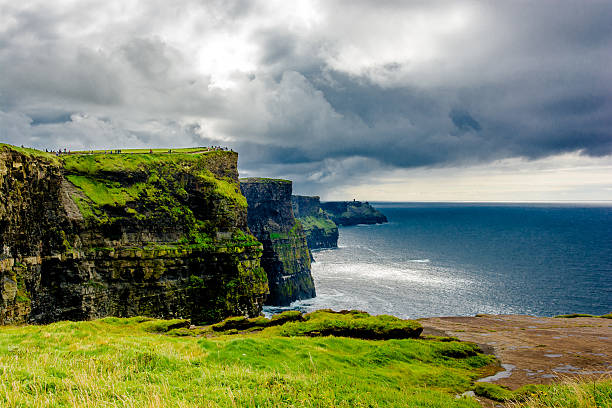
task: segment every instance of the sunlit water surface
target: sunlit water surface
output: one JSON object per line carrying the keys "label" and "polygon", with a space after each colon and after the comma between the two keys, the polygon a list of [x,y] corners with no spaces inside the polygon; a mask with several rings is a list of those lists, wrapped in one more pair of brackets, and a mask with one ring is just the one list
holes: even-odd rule
{"label": "sunlit water surface", "polygon": [[[317,298],[293,303],[291,309],[310,311],[322,308],[364,310],[374,314],[390,314],[405,318],[451,315],[473,315],[477,313],[551,315],[574,312],[600,314],[612,312],[612,206],[601,205],[449,204],[378,203],[374,205],[386,214],[390,222],[384,225],[345,227],[340,229],[339,249],[314,251],[315,262],[312,267],[317,293]],[[267,307],[266,315],[283,309]]]}

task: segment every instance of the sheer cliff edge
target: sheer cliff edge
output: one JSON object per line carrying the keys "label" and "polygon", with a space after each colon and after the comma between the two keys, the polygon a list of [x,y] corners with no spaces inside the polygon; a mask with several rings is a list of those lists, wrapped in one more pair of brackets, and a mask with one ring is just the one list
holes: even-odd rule
{"label": "sheer cliff edge", "polygon": [[248,202],[248,226],[257,239],[262,242],[264,248],[261,263],[267,274],[270,290],[266,303],[270,305],[285,306],[296,300],[312,298],[316,295],[314,284],[310,269],[311,256],[301,222],[294,217],[291,203],[292,185],[291,181],[279,179],[255,178],[240,179],[241,190]]}
{"label": "sheer cliff edge", "polygon": [[250,234],[247,224],[247,202],[240,192],[237,168],[237,153],[224,151],[129,154],[86,154],[57,156],[30,149],[0,144],[0,323],[47,322],[62,320],[86,320],[106,316],[122,317],[140,315],[165,318],[189,318],[194,323],[214,322],[235,315],[258,316],[269,291],[266,275],[260,263],[264,247]]}

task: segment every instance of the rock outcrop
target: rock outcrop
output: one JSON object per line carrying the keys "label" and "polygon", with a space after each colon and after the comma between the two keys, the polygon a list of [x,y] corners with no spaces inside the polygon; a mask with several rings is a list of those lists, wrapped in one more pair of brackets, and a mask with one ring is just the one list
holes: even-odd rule
{"label": "rock outcrop", "polygon": [[190,318],[193,323],[213,322],[235,315],[255,316],[259,314],[268,290],[266,276],[260,264],[263,247],[247,230],[247,204],[239,189],[236,152],[219,151],[199,154],[105,154],[56,156],[33,150],[0,145],[0,323],[49,322],[60,320],[83,320],[107,316],[125,317],[139,315],[167,318],[175,317]]}
{"label": "rock outcrop", "polygon": [[292,195],[292,204],[295,217],[301,222],[306,236],[308,245],[310,249],[336,248],[338,239],[338,227],[322,209],[320,205],[320,198],[317,196],[308,196]]}
{"label": "rock outcrop", "polygon": [[321,207],[337,225],[348,226],[360,224],[378,224],[388,222],[386,216],[371,206],[368,202],[352,201],[342,201],[338,202],[322,202]]}
{"label": "rock outcrop", "polygon": [[263,252],[261,264],[267,274],[270,290],[266,304],[272,305],[285,306],[296,300],[312,298],[316,295],[313,281],[310,270],[311,256],[301,224],[294,216],[291,203],[292,183],[286,180],[259,178],[249,178],[240,180],[241,189],[248,202],[248,225],[250,230],[263,245]]}

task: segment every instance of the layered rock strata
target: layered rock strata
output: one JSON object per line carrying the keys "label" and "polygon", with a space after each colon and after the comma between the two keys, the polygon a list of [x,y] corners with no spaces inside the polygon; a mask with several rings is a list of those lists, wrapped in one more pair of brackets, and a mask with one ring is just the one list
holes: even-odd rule
{"label": "layered rock strata", "polygon": [[322,202],[321,207],[337,225],[348,226],[360,224],[378,224],[388,222],[386,216],[366,202],[354,201],[341,201],[339,202]]}
{"label": "layered rock strata", "polygon": [[320,198],[317,196],[308,196],[292,195],[292,205],[295,217],[301,222],[306,236],[308,245],[310,249],[336,248],[338,239],[338,227],[322,209],[320,205]]}
{"label": "layered rock strata", "polygon": [[258,178],[241,179],[240,183],[241,189],[248,202],[248,225],[250,230],[263,245],[263,252],[261,264],[267,274],[270,290],[266,304],[272,305],[285,306],[296,300],[312,298],[316,295],[310,268],[311,256],[301,223],[294,217],[291,201],[292,185],[291,181],[274,179]]}
{"label": "layered rock strata", "polygon": [[176,317],[189,318],[195,323],[215,322],[232,315],[257,316],[268,291],[266,276],[260,264],[263,247],[248,231],[245,199],[239,191],[236,153],[220,151],[198,154],[100,154],[57,157],[34,150],[0,144],[0,323],[43,323],[61,320],[82,320],[108,316],[125,317],[139,315],[166,318]]}

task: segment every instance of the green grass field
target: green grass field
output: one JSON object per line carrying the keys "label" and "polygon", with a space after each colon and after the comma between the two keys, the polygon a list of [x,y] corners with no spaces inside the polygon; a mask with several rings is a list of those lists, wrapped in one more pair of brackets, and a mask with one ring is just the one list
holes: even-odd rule
{"label": "green grass field", "polygon": [[612,380],[608,377],[598,381],[586,380],[568,380],[560,383],[538,388],[538,391],[526,394],[524,399],[519,402],[509,402],[507,408],[547,408],[551,407],[560,408],[612,408]]}
{"label": "green grass field", "polygon": [[174,335],[151,331],[165,331],[174,323],[142,318],[108,318],[89,322],[61,322],[44,326],[0,327],[0,406],[9,407],[283,407],[479,407],[475,401],[467,398],[455,399],[455,395],[469,389],[476,378],[491,370],[492,357],[476,353],[476,345],[454,341],[414,339],[376,341],[350,338],[290,336],[280,333],[284,326],[269,327],[261,331],[231,335],[214,333],[210,328],[199,330],[200,336],[184,335],[183,329],[170,330]]}
{"label": "green grass field", "polygon": [[[188,329],[184,320],[161,320],[139,317],[126,319],[110,318],[86,322],[61,322],[42,326],[0,327],[0,407],[363,407],[480,407],[472,397],[455,397],[469,389],[499,401],[505,401],[508,407],[565,407],[612,408],[612,383],[609,379],[597,382],[578,382],[548,386],[530,386],[514,393],[491,384],[475,383],[477,379],[496,370],[495,358],[479,353],[476,345],[447,338],[372,340],[318,335],[307,330],[315,323],[342,328],[353,318],[365,322],[361,324],[393,334],[398,325],[412,328],[419,323],[387,317],[374,317],[359,313],[341,315],[320,311],[303,317],[289,314],[280,319],[230,319],[219,325]],[[258,329],[238,333],[235,327]],[[511,402],[516,397],[522,402]]]}
{"label": "green grass field", "polygon": [[[478,353],[476,345],[446,338],[371,340],[328,336],[292,335],[308,331],[295,328],[302,323],[307,326],[308,321],[295,321],[282,325],[274,325],[262,318],[228,322],[227,327],[243,324],[263,327],[263,330],[239,333],[234,329],[222,333],[223,326],[188,329],[182,320],[165,321],[139,317],[126,319],[110,318],[86,322],[61,322],[42,326],[0,327],[0,407],[357,407],[480,407],[477,401],[469,397],[455,398],[466,390],[476,389],[478,394],[506,400],[518,394],[475,384],[476,379],[495,371],[495,358]],[[612,407],[612,381],[605,380],[529,388],[522,391],[520,403],[505,402],[513,407]],[[335,316],[317,311],[312,321],[337,320],[344,323],[351,315]],[[372,325],[392,330],[398,322],[389,325],[390,318],[377,319],[361,316]]]}

